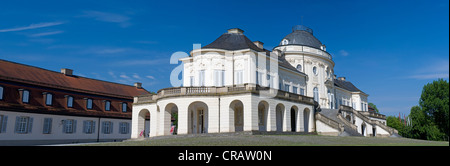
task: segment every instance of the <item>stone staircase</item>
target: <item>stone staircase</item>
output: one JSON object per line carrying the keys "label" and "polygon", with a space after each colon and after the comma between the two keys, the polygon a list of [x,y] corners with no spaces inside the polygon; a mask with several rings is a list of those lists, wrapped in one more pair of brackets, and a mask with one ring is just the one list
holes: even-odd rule
{"label": "stone staircase", "polygon": [[339,123],[338,128],[334,127],[340,131],[339,136],[362,136],[361,134],[357,132],[356,127],[342,118],[339,112],[339,109],[326,109],[322,108],[320,112],[317,112],[320,114],[325,117],[335,122],[332,124],[328,123],[331,121],[325,121],[325,123],[331,126],[337,126],[334,124]]}

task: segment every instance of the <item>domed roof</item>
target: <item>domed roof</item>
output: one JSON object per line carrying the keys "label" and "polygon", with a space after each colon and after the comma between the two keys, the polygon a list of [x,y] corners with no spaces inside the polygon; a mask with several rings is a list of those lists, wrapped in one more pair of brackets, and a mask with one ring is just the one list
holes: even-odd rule
{"label": "domed roof", "polygon": [[299,25],[292,27],[292,33],[289,34],[283,38],[279,45],[298,45],[309,46],[314,48],[321,49],[322,44],[317,38],[313,36],[313,30],[305,26]]}

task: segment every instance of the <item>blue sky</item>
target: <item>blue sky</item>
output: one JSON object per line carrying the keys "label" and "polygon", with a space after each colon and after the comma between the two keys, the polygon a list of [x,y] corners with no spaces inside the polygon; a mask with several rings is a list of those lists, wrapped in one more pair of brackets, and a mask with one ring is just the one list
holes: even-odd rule
{"label": "blue sky", "polygon": [[397,1],[281,1],[180,1],[80,1],[0,1],[0,59],[12,61],[57,71],[63,68],[74,69],[74,74],[91,78],[132,85],[135,82],[141,82],[147,90],[154,91],[171,86],[169,78],[171,72],[177,65],[168,63],[171,54],[177,51],[189,52],[195,42],[204,45],[212,42],[228,29],[237,27],[245,30],[244,34],[252,40],[263,41],[266,49],[271,49],[277,45],[283,37],[290,33],[292,26],[302,24],[312,28],[316,37],[327,46],[327,51],[332,54],[335,65],[334,72],[339,76],[344,76],[360,89],[369,94],[369,102],[375,103],[382,113],[388,115],[408,114],[411,107],[418,104],[422,88],[427,83],[440,78],[449,79],[449,0]]}

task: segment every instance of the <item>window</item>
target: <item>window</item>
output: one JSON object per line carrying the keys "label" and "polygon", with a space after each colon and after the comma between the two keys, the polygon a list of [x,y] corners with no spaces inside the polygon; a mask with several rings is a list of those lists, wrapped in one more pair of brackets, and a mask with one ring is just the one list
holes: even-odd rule
{"label": "window", "polygon": [[83,122],[83,133],[90,134],[95,133],[95,122],[91,120],[86,120],[84,121]]}
{"label": "window", "polygon": [[86,108],[88,109],[92,109],[92,107],[93,103],[91,102],[93,102],[92,99],[88,98],[86,104]]}
{"label": "window", "polygon": [[122,105],[122,112],[127,112],[127,103],[123,102]]}
{"label": "window", "polygon": [[296,68],[297,70],[302,72],[302,65],[298,64]]}
{"label": "window", "polygon": [[190,76],[190,86],[194,86],[194,76]]}
{"label": "window", "polygon": [[285,85],[285,90],[286,92],[290,92],[290,85],[286,84]]}
{"label": "window", "polygon": [[25,103],[29,103],[29,94],[30,94],[28,90],[22,90],[22,102]]}
{"label": "window", "polygon": [[105,111],[110,111],[110,107],[111,103],[110,101],[105,101]]}
{"label": "window", "polygon": [[293,93],[298,94],[298,88],[295,86],[293,86]]}
{"label": "window", "polygon": [[113,123],[109,121],[106,121],[102,122],[102,133],[105,134],[112,134],[113,130]]}
{"label": "window", "polygon": [[67,133],[68,134],[72,133],[76,133],[76,125],[77,121],[72,119],[66,119],[68,120],[63,120],[63,133]]}
{"label": "window", "polygon": [[224,86],[224,70],[214,70],[214,80],[215,86],[220,87],[220,86]]}
{"label": "window", "polygon": [[300,95],[305,95],[305,90],[302,88],[300,88]]}
{"label": "window", "polygon": [[287,39],[283,39],[282,41],[282,45],[286,45],[289,44],[288,40]]}
{"label": "window", "polygon": [[263,73],[256,71],[256,84],[262,85],[263,82],[262,81]]}
{"label": "window", "polygon": [[317,68],[315,65],[313,68],[313,71],[314,75],[318,75]]}
{"label": "window", "polygon": [[23,134],[30,133],[31,133],[32,129],[32,126],[33,118],[22,116],[17,116],[16,119],[15,129],[15,133]]}
{"label": "window", "polygon": [[313,93],[314,101],[319,102],[319,94],[318,89],[316,86],[313,90]]}
{"label": "window", "polygon": [[43,130],[43,134],[50,134],[52,129],[52,118],[44,118]]}
{"label": "window", "polygon": [[119,125],[119,133],[122,134],[129,134],[129,123],[125,122],[120,122]]}
{"label": "window", "polygon": [[235,84],[243,84],[243,71],[242,70],[239,70],[235,71]]}
{"label": "window", "polygon": [[52,95],[53,94],[49,93],[44,94],[46,95],[46,101],[45,99],[46,103],[45,101],[46,105],[48,105],[48,106],[52,105]]}
{"label": "window", "polygon": [[66,96],[67,98],[67,107],[72,108],[73,106],[73,96]]}
{"label": "window", "polygon": [[4,115],[0,115],[0,133],[5,133],[6,131],[8,116]]}
{"label": "window", "polygon": [[4,89],[1,85],[0,88],[0,100],[4,99],[3,98],[3,93]]}
{"label": "window", "polygon": [[271,87],[271,89],[273,85],[273,81],[272,77],[268,74],[267,75],[267,87]]}
{"label": "window", "polygon": [[200,70],[199,73],[199,86],[205,86],[205,70]]}

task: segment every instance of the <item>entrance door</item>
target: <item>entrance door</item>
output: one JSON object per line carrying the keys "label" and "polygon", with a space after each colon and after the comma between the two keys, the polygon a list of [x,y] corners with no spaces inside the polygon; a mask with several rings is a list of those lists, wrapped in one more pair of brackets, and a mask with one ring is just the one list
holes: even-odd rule
{"label": "entrance door", "polygon": [[198,133],[204,133],[204,111],[203,109],[199,109],[197,113],[198,117],[197,120],[198,118],[197,124],[198,122],[197,126],[197,129]]}

